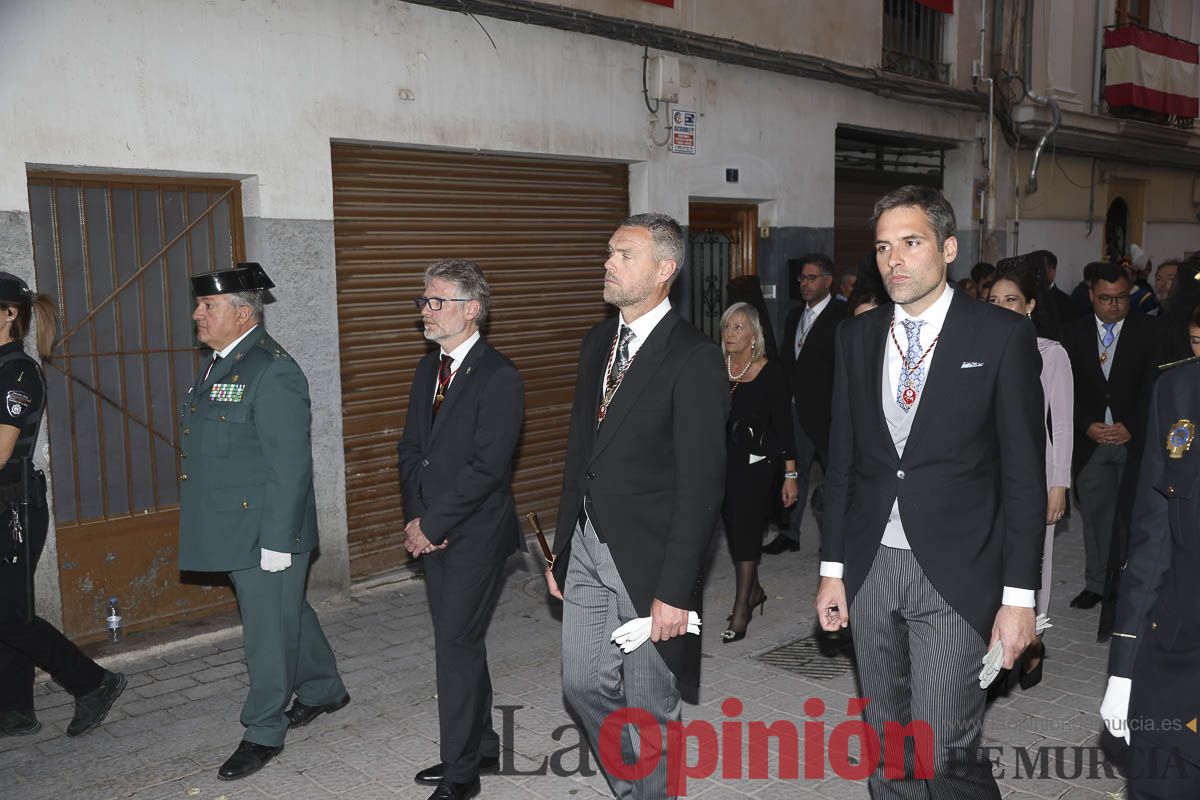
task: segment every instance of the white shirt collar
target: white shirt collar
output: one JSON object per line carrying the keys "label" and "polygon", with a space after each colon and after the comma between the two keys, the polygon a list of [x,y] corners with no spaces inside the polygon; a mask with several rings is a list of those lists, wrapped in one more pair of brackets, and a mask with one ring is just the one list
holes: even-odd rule
{"label": "white shirt collar", "polygon": [[458,346],[448,353],[443,348],[440,354],[450,356],[452,360],[451,369],[456,369],[469,352],[472,347],[481,337],[480,333],[477,329],[474,333]]}
{"label": "white shirt collar", "polygon": [[[814,319],[820,315],[830,303],[833,297],[833,294],[829,294],[815,306],[811,306],[812,315]],[[811,308],[806,305],[806,309]]]}
{"label": "white shirt collar", "polygon": [[620,319],[620,323],[632,329],[638,345],[645,342],[653,330],[671,309],[669,298],[664,298],[657,306],[630,323],[626,323],[622,312]]}
{"label": "white shirt collar", "polygon": [[242,341],[260,326],[257,324],[236,339],[225,348],[215,354],[221,358],[227,358],[232,352]]}
{"label": "white shirt collar", "polygon": [[948,284],[943,284],[943,291],[936,301],[920,315],[916,317],[909,315],[899,304],[895,305],[894,319],[899,322],[909,319],[919,319],[925,322],[922,333],[939,333],[943,325],[952,301],[954,292]]}

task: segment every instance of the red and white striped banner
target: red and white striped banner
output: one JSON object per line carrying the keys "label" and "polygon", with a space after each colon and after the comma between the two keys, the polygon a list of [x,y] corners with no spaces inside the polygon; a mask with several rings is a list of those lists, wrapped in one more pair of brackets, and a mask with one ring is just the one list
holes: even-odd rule
{"label": "red and white striped banner", "polygon": [[1105,71],[1104,98],[1110,106],[1129,106],[1180,117],[1193,118],[1200,116],[1200,48],[1195,44],[1134,26],[1128,25],[1104,31]]}

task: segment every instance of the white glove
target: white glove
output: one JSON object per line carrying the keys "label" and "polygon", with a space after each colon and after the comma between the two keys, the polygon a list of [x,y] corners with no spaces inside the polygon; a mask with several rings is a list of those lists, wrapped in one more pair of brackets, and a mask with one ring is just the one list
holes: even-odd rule
{"label": "white glove", "polygon": [[[981,660],[982,668],[979,677],[979,685],[981,689],[987,688],[995,679],[1001,670],[1003,662],[1003,643],[998,639]],[[1047,615],[1037,615],[1035,622],[1035,633],[1039,635],[1052,626]]]}
{"label": "white glove", "polygon": [[261,552],[260,565],[261,569],[267,572],[280,572],[290,567],[292,563],[292,554],[285,552],[278,552],[262,548]]}
{"label": "white glove", "polygon": [[1129,705],[1131,689],[1131,679],[1122,677],[1109,676],[1106,691],[1100,706],[1100,714],[1106,728],[1113,737],[1124,739],[1128,745],[1130,736],[1128,721]]}
{"label": "white glove", "polygon": [[[624,624],[613,632],[611,640],[619,646],[623,652],[629,653],[636,649],[646,642],[650,636],[652,621],[651,617],[634,619]],[[689,611],[688,618],[687,633],[698,635],[700,631],[701,620],[695,611]]]}

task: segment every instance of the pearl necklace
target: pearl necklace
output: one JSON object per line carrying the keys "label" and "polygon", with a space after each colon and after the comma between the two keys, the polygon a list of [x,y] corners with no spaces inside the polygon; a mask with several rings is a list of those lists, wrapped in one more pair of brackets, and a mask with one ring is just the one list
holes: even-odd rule
{"label": "pearl necklace", "polygon": [[741,380],[749,371],[755,360],[753,356],[747,363],[745,367],[736,375],[733,374],[732,367],[732,356],[727,354],[727,373],[731,386],[730,390],[731,394],[735,391]]}

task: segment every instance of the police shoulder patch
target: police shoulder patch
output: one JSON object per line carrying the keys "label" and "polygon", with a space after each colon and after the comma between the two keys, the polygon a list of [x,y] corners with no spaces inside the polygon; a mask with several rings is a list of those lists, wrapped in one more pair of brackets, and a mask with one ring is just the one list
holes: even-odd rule
{"label": "police shoulder patch", "polygon": [[11,390],[6,394],[5,403],[8,414],[12,417],[18,417],[24,414],[28,409],[31,404],[31,398],[25,393],[15,390]]}

